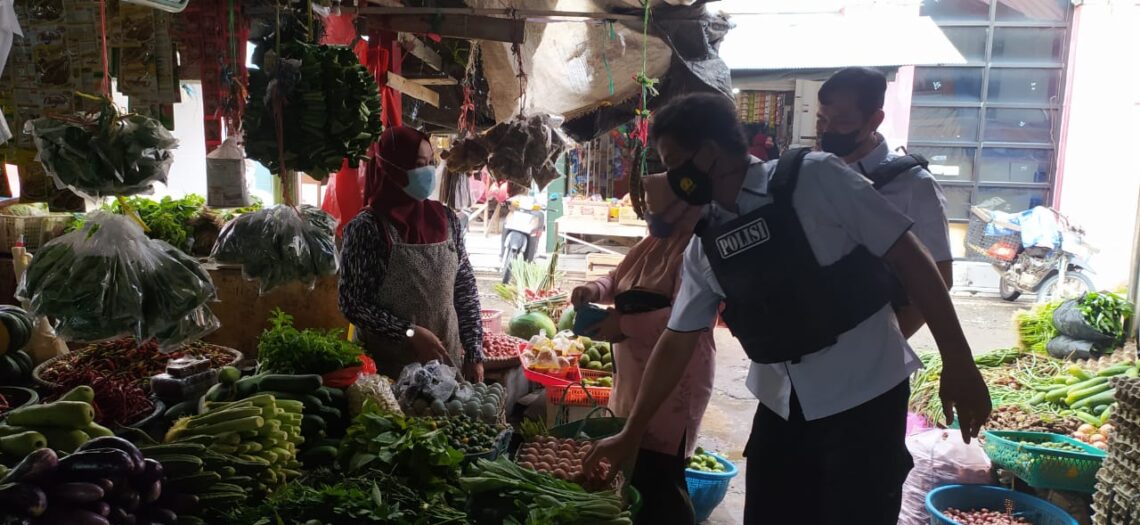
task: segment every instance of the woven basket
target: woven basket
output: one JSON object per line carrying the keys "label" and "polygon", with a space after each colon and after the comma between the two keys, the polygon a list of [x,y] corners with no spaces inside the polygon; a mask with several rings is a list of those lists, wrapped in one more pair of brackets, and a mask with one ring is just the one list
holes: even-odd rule
{"label": "woven basket", "polygon": [[[32,376],[34,381],[37,385],[47,389],[54,389],[60,386],[56,383],[47,381],[42,378],[42,373],[48,369],[52,364],[58,360],[72,354],[63,354],[46,360],[35,367],[32,372]],[[232,348],[217,346],[235,357],[227,365],[233,365],[243,359],[243,354],[239,351]],[[85,348],[73,353],[84,352]]]}
{"label": "woven basket", "polygon": [[0,253],[11,253],[11,249],[22,237],[26,248],[29,252],[33,253],[50,241],[62,235],[67,225],[73,218],[71,214],[51,214],[40,216],[22,216],[0,215]]}

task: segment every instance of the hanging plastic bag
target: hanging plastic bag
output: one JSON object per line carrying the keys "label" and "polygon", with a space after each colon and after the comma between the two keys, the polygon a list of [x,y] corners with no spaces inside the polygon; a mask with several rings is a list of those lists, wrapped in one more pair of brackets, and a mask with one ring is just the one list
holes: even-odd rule
{"label": "hanging plastic bag", "polygon": [[311,287],[317,278],[336,274],[338,267],[338,255],[334,238],[336,220],[326,213],[312,206],[303,205],[298,208],[280,205],[239,216],[224,227],[211,254],[217,262],[242,265],[243,273],[247,279],[259,281],[261,294],[284,284],[297,280]]}
{"label": "hanging plastic bag", "polygon": [[925,508],[925,500],[928,492],[939,486],[949,484],[966,484],[989,483],[991,463],[978,441],[973,439],[969,444],[964,443],[959,432],[940,429],[934,429],[911,436],[906,439],[906,445],[915,465],[903,485],[902,503],[898,525],[925,525],[931,523],[931,519]]}
{"label": "hanging plastic bag", "polygon": [[23,276],[17,294],[37,316],[46,316],[57,320],[57,333],[66,340],[92,342],[128,335],[143,341],[155,337],[163,350],[203,337],[218,327],[218,321],[204,304],[215,298],[215,289],[209,276],[197,261],[164,241],[149,239],[138,224],[125,216],[96,212],[89,215],[82,228],[47,243],[34,257]]}
{"label": "hanging plastic bag", "polygon": [[207,205],[212,208],[242,208],[250,205],[250,197],[246,178],[244,149],[239,145],[235,137],[229,137],[217,148],[206,156],[207,194]]}

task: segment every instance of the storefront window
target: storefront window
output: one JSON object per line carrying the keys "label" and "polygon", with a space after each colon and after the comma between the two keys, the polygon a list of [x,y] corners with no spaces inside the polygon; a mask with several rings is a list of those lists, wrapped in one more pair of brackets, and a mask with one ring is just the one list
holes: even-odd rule
{"label": "storefront window", "polygon": [[983,68],[926,68],[920,67],[915,70],[912,98],[916,101],[965,102],[981,102]]}
{"label": "storefront window", "polygon": [[947,218],[951,220],[967,220],[969,217],[969,210],[971,203],[972,186],[959,186],[943,185],[942,189],[946,200],[946,210]]}
{"label": "storefront window", "polygon": [[986,110],[985,141],[1036,143],[1051,143],[1053,139],[1053,111],[1045,109],[996,109],[992,108]]}
{"label": "storefront window", "polygon": [[988,95],[988,101],[1002,103],[1019,103],[1050,104],[1059,96],[1060,88],[1060,71],[1055,69],[1008,69],[994,68],[990,71]]}
{"label": "storefront window", "polygon": [[1052,170],[1054,152],[1050,149],[1000,148],[987,148],[982,151],[980,166],[980,180],[984,182],[1045,183],[1049,182],[1049,175]]}
{"label": "storefront window", "polygon": [[985,21],[989,19],[991,0],[926,0],[922,2],[920,13],[923,16],[928,16],[940,22]]}
{"label": "storefront window", "polygon": [[986,47],[987,29],[975,27],[943,27],[942,31],[949,41],[954,44],[957,49],[969,63],[984,63]]}
{"label": "storefront window", "polygon": [[1047,190],[1039,189],[981,187],[978,191],[975,205],[988,209],[1013,213],[1024,211],[1039,206],[1047,205]]}
{"label": "storefront window", "polygon": [[951,182],[973,182],[973,165],[976,148],[936,147],[915,147],[909,148],[910,152],[923,155],[929,162],[928,170],[940,181]]}
{"label": "storefront window", "polygon": [[1045,30],[1038,28],[999,28],[994,29],[992,64],[1008,64],[1012,63],[1029,64],[1058,64],[1062,61],[1063,51],[1066,40],[1064,31],[1058,30]]}
{"label": "storefront window", "polygon": [[934,140],[952,142],[969,142],[977,140],[978,114],[979,110],[974,108],[949,108],[917,107],[911,110],[909,139],[918,141],[925,140]]}
{"label": "storefront window", "polygon": [[1068,10],[1071,4],[1071,0],[998,0],[996,11],[996,20],[1000,22],[1011,21],[1060,22],[1066,20]]}

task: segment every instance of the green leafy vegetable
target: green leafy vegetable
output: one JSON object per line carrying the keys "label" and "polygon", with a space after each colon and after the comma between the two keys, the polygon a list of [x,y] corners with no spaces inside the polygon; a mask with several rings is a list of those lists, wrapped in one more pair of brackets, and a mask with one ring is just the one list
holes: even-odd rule
{"label": "green leafy vegetable", "polygon": [[[133,197],[123,200],[115,200],[103,206],[102,210],[117,214],[136,213],[142,222],[148,226],[147,236],[152,239],[162,240],[184,251],[189,251],[192,241],[194,221],[206,211],[205,198],[191,193],[182,199],[174,199],[168,196],[158,201],[142,197]],[[78,215],[71,225],[72,229],[81,229],[86,219]]]}
{"label": "green leafy vegetable", "polygon": [[330,215],[315,207],[304,205],[297,208],[282,205],[241,215],[225,225],[213,249],[213,258],[222,263],[241,264],[246,278],[260,280],[260,290],[264,292],[293,281],[311,283],[319,277],[336,274],[338,264],[338,256],[334,238],[336,222]]}
{"label": "green leafy vegetable", "polygon": [[460,465],[463,460],[463,454],[450,446],[448,437],[435,420],[423,418],[410,418],[385,412],[376,404],[369,400],[348,430],[340,449],[339,462],[343,470],[349,473],[362,473],[373,471],[390,473],[404,479],[412,488],[431,494],[445,492],[449,484],[458,478]]}
{"label": "green leafy vegetable", "polygon": [[459,480],[460,486],[470,494],[469,511],[475,524],[506,523],[525,523],[529,525],[577,525],[598,524],[619,525],[632,523],[629,512],[625,510],[618,494],[607,491],[589,493],[578,485],[560,480],[550,475],[522,468],[503,457],[495,461],[480,459],[470,468],[470,474]]}
{"label": "green leafy vegetable", "polygon": [[1123,338],[1127,324],[1133,313],[1133,305],[1122,297],[1110,292],[1090,292],[1081,299],[1079,306],[1084,320],[1102,333],[1113,337],[1119,340]]}
{"label": "green leafy vegetable", "polygon": [[347,340],[341,330],[324,331],[312,329],[298,330],[293,325],[293,317],[276,308],[270,320],[271,327],[263,332],[259,340],[258,347],[259,365],[262,371],[281,374],[323,374],[361,364],[360,357],[363,352],[359,346]]}

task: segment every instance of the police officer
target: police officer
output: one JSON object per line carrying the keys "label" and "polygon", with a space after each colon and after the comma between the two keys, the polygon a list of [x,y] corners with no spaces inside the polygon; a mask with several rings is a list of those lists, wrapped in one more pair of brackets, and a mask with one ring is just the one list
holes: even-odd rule
{"label": "police officer", "polygon": [[883,199],[867,180],[831,154],[792,149],[775,162],[763,163],[750,156],[732,101],[718,94],[694,94],[672,101],[655,114],[650,134],[668,170],[667,181],[680,203],[655,207],[655,222],[684,214],[684,208],[700,207],[703,218],[684,258],[682,284],[667,328],[651,356],[634,406],[621,434],[599,441],[587,459],[585,470],[592,473],[600,463],[621,464],[635,453],[651,417],[678,382],[702,331],[712,324],[723,301],[723,318],[752,361],[747,385],[760,401],[745,453],[747,460],[745,524],[896,523],[901,500],[901,485],[912,464],[904,443],[909,375],[922,366],[899,329],[891,304],[895,275],[930,326],[944,361],[940,395],[950,419],[956,409],[964,441],[977,434],[991,407],[987,387],[978,371],[937,268],[910,230],[911,221]]}
{"label": "police officer", "polygon": [[[852,168],[868,177],[881,195],[914,222],[911,230],[932,256],[947,287],[952,285],[953,280],[948,221],[945,212],[946,200],[941,188],[927,168],[927,160],[918,154],[897,155],[891,152],[883,136],[876,131],[886,117],[883,110],[887,83],[886,77],[877,70],[861,67],[841,69],[824,83],[818,93],[817,133],[821,150],[837,155]],[[925,323],[914,304],[902,304],[896,312],[903,334],[909,338]]]}

